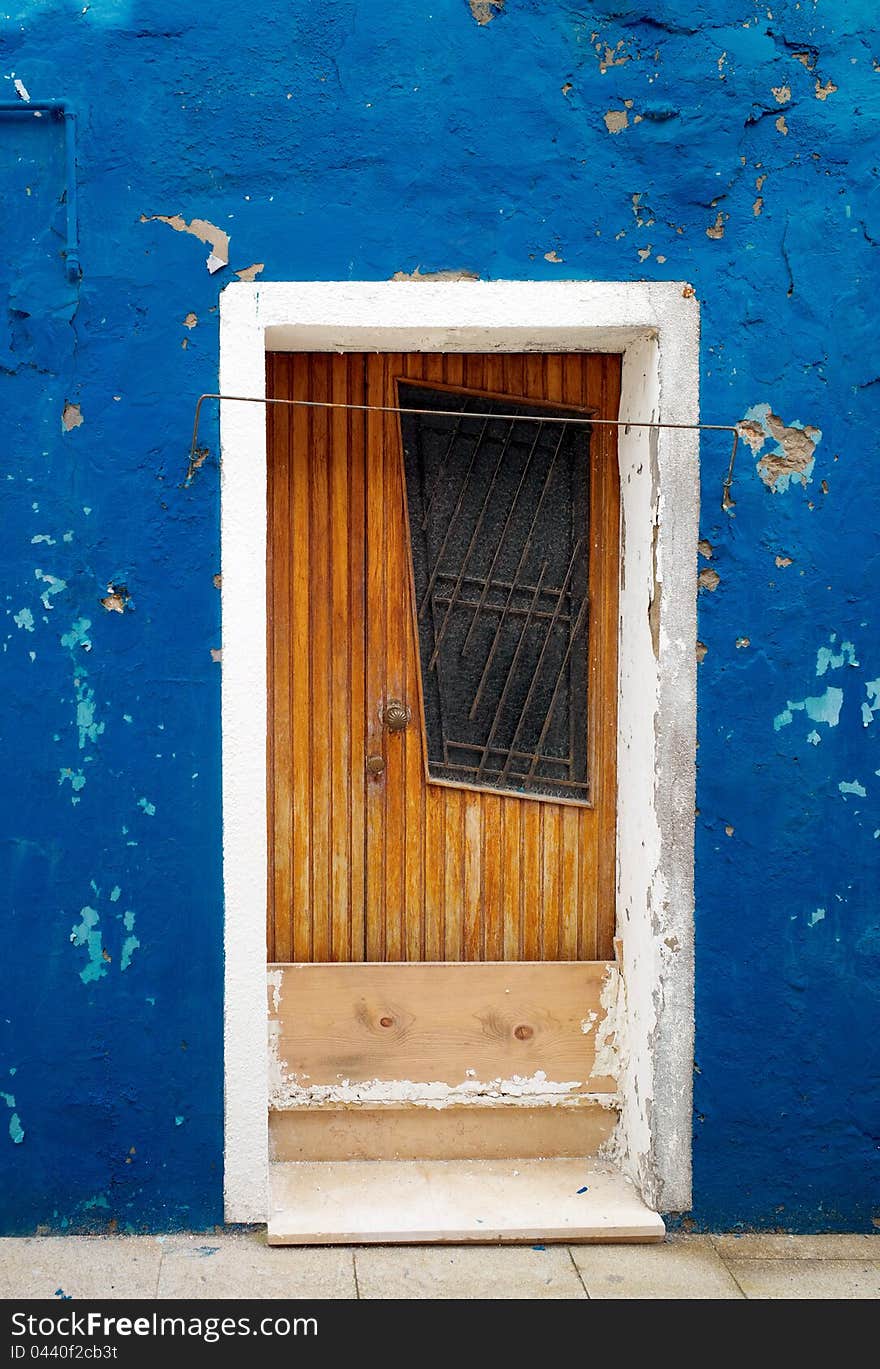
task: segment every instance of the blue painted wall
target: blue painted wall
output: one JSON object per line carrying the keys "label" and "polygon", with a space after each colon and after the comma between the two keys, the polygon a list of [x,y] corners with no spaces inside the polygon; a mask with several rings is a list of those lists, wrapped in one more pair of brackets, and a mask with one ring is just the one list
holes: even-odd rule
{"label": "blue painted wall", "polygon": [[[202,1227],[222,1220],[221,889],[219,779],[218,479],[214,456],[183,486],[194,396],[217,386],[217,297],[236,272],[263,263],[262,279],[385,279],[399,271],[468,270],[485,278],[690,280],[703,304],[702,401],[706,420],[752,419],[752,446],[742,450],[730,514],[719,508],[726,442],[707,438],[703,450],[703,538],[700,627],[695,1184],[693,1219],[700,1227],[869,1228],[876,1185],[880,680],[878,573],[877,129],[880,49],[872,0],[776,0],[770,8],[743,0],[652,0],[652,4],[340,0],[209,7],[186,0],[11,0],[0,41],[0,99],[68,97],[78,106],[82,283],[64,279],[63,136],[51,119],[0,120],[0,271],[9,299],[0,321],[3,529],[3,943],[0,1009],[0,1224],[4,1230]],[[230,236],[229,265],[209,274],[207,244],[151,215],[203,219]],[[216,452],[216,415],[204,432]]]}

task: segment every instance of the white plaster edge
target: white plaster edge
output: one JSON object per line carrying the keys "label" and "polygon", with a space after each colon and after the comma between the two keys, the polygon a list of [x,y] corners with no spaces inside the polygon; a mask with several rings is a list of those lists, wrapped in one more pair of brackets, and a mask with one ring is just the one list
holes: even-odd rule
{"label": "white plaster edge", "polygon": [[[626,1016],[617,1158],[651,1205],[665,1212],[690,1206],[693,1021],[693,857],[696,700],[696,556],[700,447],[696,431],[619,429],[624,545],[621,605],[617,922],[623,945]],[[699,421],[699,306],[682,282],[504,282],[268,282],[231,284],[221,295],[220,388],[224,393],[265,395],[265,350],[615,351],[624,353],[621,418]],[[225,1022],[225,1220],[263,1222],[268,1213],[267,1040],[265,945],[266,834],[265,507],[266,430],[264,405],[221,404],[223,625],[223,771],[226,982]],[[661,588],[655,653],[648,612],[658,584]]]}

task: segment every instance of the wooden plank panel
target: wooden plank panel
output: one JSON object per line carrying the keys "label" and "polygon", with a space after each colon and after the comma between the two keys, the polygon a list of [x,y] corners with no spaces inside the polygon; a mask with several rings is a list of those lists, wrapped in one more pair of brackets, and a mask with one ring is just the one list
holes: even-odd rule
{"label": "wooden plank panel", "polygon": [[[286,424],[270,411],[269,603],[271,879],[269,933],[271,954],[286,960],[583,959],[610,952],[614,913],[617,586],[619,498],[614,429],[594,428],[591,445],[590,807],[495,794],[427,782],[420,722],[417,649],[398,419],[336,412],[288,410]],[[398,376],[523,398],[556,400],[615,415],[619,398],[619,358],[592,356],[273,356],[268,379],[273,393],[394,405]],[[389,739],[381,724],[381,707],[389,695],[407,699],[416,720],[406,734]],[[386,759],[383,775],[366,777],[365,760],[370,752]]]}
{"label": "wooden plank panel", "polygon": [[442,1109],[423,1107],[316,1106],[271,1112],[269,1117],[270,1153],[272,1161],[463,1159],[541,1158],[547,1156],[593,1157],[610,1137],[618,1118],[618,1109],[582,1100],[575,1105],[529,1106],[502,1104],[451,1106]]}
{"label": "wooden plank panel", "polygon": [[271,967],[268,1001],[274,1048],[284,1074],[307,1086],[387,1080],[460,1085],[465,1082],[532,1077],[541,1070],[548,1081],[568,1085],[564,1095],[614,1091],[613,1079],[591,1078],[598,1029],[604,1014],[600,998],[607,976],[618,973],[612,962],[473,964],[280,965]]}

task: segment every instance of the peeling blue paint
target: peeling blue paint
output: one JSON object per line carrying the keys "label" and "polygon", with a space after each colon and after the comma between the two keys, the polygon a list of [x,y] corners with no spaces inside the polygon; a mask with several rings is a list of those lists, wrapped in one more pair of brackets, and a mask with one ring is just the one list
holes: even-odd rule
{"label": "peeling blue paint", "polygon": [[836,641],[836,634],[832,633],[830,639],[832,646],[822,647],[817,651],[816,676],[823,676],[829,669],[837,669],[846,664],[852,667],[858,667],[859,663],[855,655],[855,648],[851,642],[845,641],[841,643],[839,650],[835,650],[833,645]]}
{"label": "peeling blue paint", "polygon": [[29,632],[34,632],[34,619],[32,611],[26,607],[13,615],[13,620],[20,629],[24,629]]}
{"label": "peeling blue paint", "polygon": [[80,911],[81,922],[71,930],[70,939],[74,946],[87,949],[88,963],[80,972],[80,977],[83,983],[91,983],[107,975],[108,966],[103,955],[103,946],[99,915],[95,909],[85,905]]}
{"label": "peeling blue paint", "polygon": [[867,797],[867,791],[863,785],[857,780],[849,782],[841,781],[838,786],[839,792],[843,795],[851,794],[861,797]]}
{"label": "peeling blue paint", "polygon": [[863,726],[868,727],[873,721],[874,716],[880,709],[880,676],[876,679],[864,682],[868,700],[862,702],[861,707]]}
{"label": "peeling blue paint", "polygon": [[783,727],[792,723],[794,711],[804,711],[812,721],[824,723],[831,727],[837,727],[844,696],[843,690],[837,687],[829,686],[823,695],[810,697],[800,701],[788,701],[785,709],[773,719],[774,730],[778,731]]}

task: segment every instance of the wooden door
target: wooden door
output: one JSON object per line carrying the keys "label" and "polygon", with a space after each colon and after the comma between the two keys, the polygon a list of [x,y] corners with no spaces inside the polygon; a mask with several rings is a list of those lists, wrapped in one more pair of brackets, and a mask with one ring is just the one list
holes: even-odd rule
{"label": "wooden door", "polygon": [[583,424],[584,417],[617,417],[621,360],[601,355],[270,354],[267,390],[272,397],[307,400],[317,407],[269,407],[269,961],[592,961],[610,957],[614,915],[617,591],[619,500],[615,428]]}

